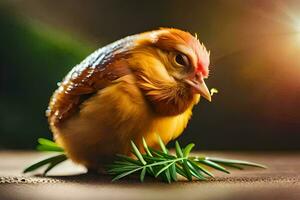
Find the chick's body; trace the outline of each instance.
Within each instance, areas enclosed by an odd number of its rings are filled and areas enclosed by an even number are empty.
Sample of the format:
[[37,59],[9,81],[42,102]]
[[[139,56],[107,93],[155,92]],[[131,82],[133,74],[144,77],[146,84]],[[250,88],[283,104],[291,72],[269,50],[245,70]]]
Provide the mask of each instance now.
[[208,74],[208,54],[199,41],[188,33],[175,29],[163,29],[128,37],[111,44],[96,51],[70,71],[52,97],[47,114],[52,132],[56,141],[63,146],[68,156],[74,161],[92,169],[96,169],[110,161],[116,153],[130,154],[130,139],[140,146],[142,137],[144,137],[148,144],[153,147],[157,147],[157,134],[167,143],[181,134],[186,126],[191,115],[193,106],[199,101],[200,95],[210,98],[203,80]]

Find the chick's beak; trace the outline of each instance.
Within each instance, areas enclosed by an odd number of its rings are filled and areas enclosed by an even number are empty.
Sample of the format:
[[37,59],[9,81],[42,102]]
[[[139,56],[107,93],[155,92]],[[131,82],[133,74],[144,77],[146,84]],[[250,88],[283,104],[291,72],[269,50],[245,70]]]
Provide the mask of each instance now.
[[194,88],[195,91],[210,102],[211,102],[211,96],[209,91],[203,79],[201,78],[202,79],[198,80],[185,79],[185,82]]

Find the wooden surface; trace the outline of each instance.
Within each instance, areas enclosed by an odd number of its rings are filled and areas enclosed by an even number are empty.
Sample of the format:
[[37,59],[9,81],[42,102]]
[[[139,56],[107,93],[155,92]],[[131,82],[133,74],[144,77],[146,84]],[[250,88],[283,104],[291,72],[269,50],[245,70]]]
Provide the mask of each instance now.
[[64,199],[141,199],[181,199],[219,199],[223,200],[240,199],[244,200],[253,199],[277,199],[284,200],[291,199],[300,200],[300,152],[253,152],[249,153],[231,152],[205,152],[205,155],[247,160],[256,162],[267,165],[269,168],[265,170],[259,169],[235,170],[229,175],[219,173],[215,173],[216,178],[212,180],[204,182],[181,182],[170,184],[160,183],[154,180],[146,179],[146,183],[142,184],[133,179],[112,183],[110,176],[87,175],[82,167],[76,166],[69,162],[63,164],[49,173],[49,177],[44,177],[34,174],[23,175],[22,171],[24,167],[49,155],[32,152],[4,151],[0,152],[0,200],[13,199],[26,199],[34,200],[51,199],[55,200]]

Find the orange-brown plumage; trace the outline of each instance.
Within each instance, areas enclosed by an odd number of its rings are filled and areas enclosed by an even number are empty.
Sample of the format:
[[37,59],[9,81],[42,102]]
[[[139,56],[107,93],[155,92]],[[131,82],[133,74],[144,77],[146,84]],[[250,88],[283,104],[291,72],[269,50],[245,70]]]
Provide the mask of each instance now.
[[159,134],[165,143],[181,134],[191,115],[193,106],[199,101],[199,94],[210,100],[209,92],[203,80],[208,76],[209,55],[204,46],[199,43],[198,39],[186,32],[176,29],[165,29],[158,30],[127,37],[100,49],[95,52],[70,71],[52,97],[47,112],[49,123],[55,138],[65,149],[69,157],[76,162],[83,164],[89,168],[97,168],[106,162],[116,153],[129,154],[129,141],[133,140],[140,146],[142,136],[152,146],[156,146],[156,134]]

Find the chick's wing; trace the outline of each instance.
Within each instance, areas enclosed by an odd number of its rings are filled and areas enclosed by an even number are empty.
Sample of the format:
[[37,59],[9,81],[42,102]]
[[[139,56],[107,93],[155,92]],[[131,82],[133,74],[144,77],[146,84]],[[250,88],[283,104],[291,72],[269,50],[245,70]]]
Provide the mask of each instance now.
[[111,84],[112,81],[131,72],[126,65],[126,52],[131,46],[135,36],[130,36],[115,42],[99,49],[90,55],[79,64],[74,67],[67,75],[59,85],[59,87],[54,93],[50,101],[46,114],[50,123],[55,124],[59,123],[71,116],[78,111],[80,104],[85,100],[100,90]]

